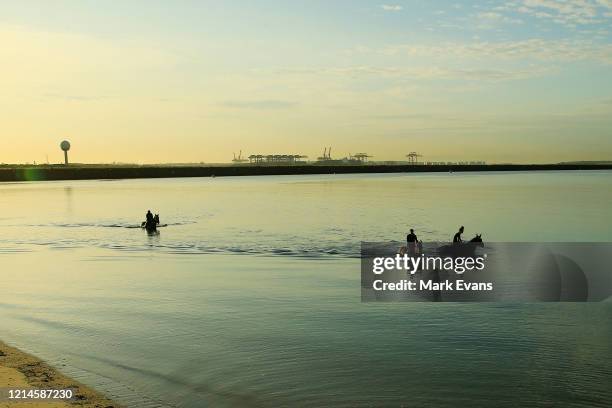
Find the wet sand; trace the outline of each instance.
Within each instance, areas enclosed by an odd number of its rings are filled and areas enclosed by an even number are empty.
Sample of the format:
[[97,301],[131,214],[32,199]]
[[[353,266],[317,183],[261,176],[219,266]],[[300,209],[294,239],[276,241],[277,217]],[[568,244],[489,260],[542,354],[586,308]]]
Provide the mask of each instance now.
[[0,399],[0,408],[18,407],[41,408],[85,407],[92,408],[119,408],[119,405],[88,387],[81,384],[65,376],[39,359],[0,342],[0,389],[64,389],[71,388],[74,392],[74,400],[66,401],[56,401],[50,400],[9,402],[5,399]]

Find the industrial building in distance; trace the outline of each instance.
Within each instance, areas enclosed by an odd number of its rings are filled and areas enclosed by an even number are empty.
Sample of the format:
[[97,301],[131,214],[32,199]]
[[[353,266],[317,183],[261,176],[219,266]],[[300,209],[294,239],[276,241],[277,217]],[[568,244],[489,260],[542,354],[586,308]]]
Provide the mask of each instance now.
[[316,161],[312,162],[305,160],[309,156],[301,154],[251,154],[247,158],[243,158],[241,150],[237,157],[235,153],[231,164],[238,165],[304,165],[308,164],[331,165],[359,165],[366,164],[371,156],[366,153],[362,153],[350,154],[346,157],[339,159],[335,159],[331,157],[331,148],[326,147],[322,156],[318,157]]
[[336,159],[331,156],[331,148],[325,148],[322,155],[315,161],[306,161],[307,156],[300,154],[254,154],[244,158],[241,150],[237,156],[235,153],[231,163],[206,164],[202,162],[198,163],[173,163],[141,165],[124,163],[94,164],[72,163],[68,161],[69,141],[63,141],[60,146],[65,160],[62,164],[27,164],[15,165],[0,163],[0,182],[58,180],[154,178],[283,175],[377,173],[472,172],[489,171],[612,170],[612,161],[592,162],[570,162],[543,164],[487,164],[483,161],[466,161],[452,162],[420,161],[422,155],[414,151],[407,154],[407,161],[371,161],[372,156],[366,153],[349,154],[345,157]]
[[389,161],[375,162],[370,160],[373,156],[363,152],[348,155],[342,158],[333,158],[331,154],[331,147],[325,147],[321,156],[317,157],[316,161],[307,161],[308,156],[301,154],[252,154],[244,159],[241,149],[238,155],[234,154],[231,163],[235,165],[340,165],[391,164],[407,164],[411,165],[446,166],[459,165],[463,166],[470,165],[486,165],[486,161],[462,161],[458,162],[444,161],[421,161],[418,159],[424,156],[414,151],[406,155],[408,161]]

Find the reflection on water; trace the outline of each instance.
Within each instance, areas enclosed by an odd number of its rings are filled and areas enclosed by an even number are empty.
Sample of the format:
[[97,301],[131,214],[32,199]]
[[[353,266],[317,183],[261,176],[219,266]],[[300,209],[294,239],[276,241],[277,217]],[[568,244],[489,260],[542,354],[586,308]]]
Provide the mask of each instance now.
[[[467,226],[466,235],[484,233],[485,241],[608,241],[612,239],[612,231],[600,220],[608,218],[612,192],[612,172],[551,172],[545,173],[386,175],[343,175],[151,180],[52,182],[42,183],[13,183],[0,186],[0,249],[28,249],[44,246],[65,248],[94,247],[131,251],[150,250],[149,242],[138,228],[148,207],[161,214],[161,223],[170,225],[161,234],[157,250],[169,253],[207,253],[220,252],[309,257],[357,257],[361,240],[374,241],[403,240],[407,229],[413,226],[424,241],[448,241],[459,225]],[[118,231],[122,227],[130,230]]]
[[72,186],[69,185],[64,187],[64,191],[66,199],[66,208],[68,214],[72,213],[72,194],[73,190]]
[[[612,191],[611,173],[531,173],[527,174],[305,176],[96,182],[24,183],[0,185],[0,277],[0,337],[37,354],[81,380],[106,391],[129,406],[396,406],[403,405],[442,407],[468,406],[609,406],[612,396],[608,386],[612,370],[612,308],[609,304],[360,304],[359,260],[353,258],[361,240],[401,239],[411,225],[424,240],[448,240],[459,223],[490,241],[550,240],[611,241],[612,233],[606,223]],[[170,225],[151,237],[138,227],[149,207]]]

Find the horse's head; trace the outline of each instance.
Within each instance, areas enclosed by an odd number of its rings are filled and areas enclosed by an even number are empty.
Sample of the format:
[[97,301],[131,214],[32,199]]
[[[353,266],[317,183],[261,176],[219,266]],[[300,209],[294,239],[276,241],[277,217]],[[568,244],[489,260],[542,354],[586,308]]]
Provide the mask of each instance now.
[[472,238],[470,242],[478,243],[482,243],[483,241],[481,235],[483,234],[476,234],[476,235],[473,239]]

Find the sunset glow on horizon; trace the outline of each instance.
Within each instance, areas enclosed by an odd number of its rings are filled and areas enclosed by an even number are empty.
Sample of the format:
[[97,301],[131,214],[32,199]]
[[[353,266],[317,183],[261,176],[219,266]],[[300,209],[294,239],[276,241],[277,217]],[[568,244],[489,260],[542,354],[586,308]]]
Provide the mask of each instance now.
[[0,154],[0,163],[64,162],[59,142],[70,139],[72,161],[84,163],[130,163],[229,162],[234,154],[303,153],[313,160],[329,145],[337,158],[364,151],[378,160],[403,160],[409,151],[419,151],[427,161],[470,161],[531,163],[612,159],[612,0],[441,1],[437,2],[318,1],[290,2],[268,0],[255,2],[165,1],[60,1],[0,1],[0,104],[1,108],[0,133],[6,142]]

